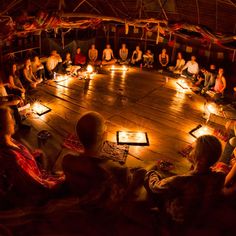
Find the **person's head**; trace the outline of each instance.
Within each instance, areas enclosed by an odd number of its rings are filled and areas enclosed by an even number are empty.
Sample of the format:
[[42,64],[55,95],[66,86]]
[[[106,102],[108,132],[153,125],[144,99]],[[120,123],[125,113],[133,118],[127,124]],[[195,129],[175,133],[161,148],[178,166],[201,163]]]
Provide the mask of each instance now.
[[196,57],[194,55],[192,56],[191,57],[191,61],[196,61]]
[[216,68],[217,67],[213,64],[210,65],[210,70],[215,70]]
[[109,45],[108,43],[106,46],[107,49],[110,49],[111,47],[110,43]]
[[151,54],[151,50],[147,50],[147,54]]
[[164,47],[162,50],[162,54],[166,54],[166,49]]
[[204,135],[197,138],[193,151],[191,153],[191,158],[193,161],[194,166],[196,170],[200,172],[209,170],[209,168],[217,162],[221,155],[222,151],[222,147],[220,142],[215,136],[211,135]]
[[76,127],[76,132],[78,137],[85,148],[85,150],[94,150],[98,148],[104,140],[105,138],[106,130],[105,121],[104,119],[99,113],[95,112],[89,112],[82,115],[82,116],[78,121]]
[[178,59],[182,59],[182,53],[180,52],[179,51],[177,55]]
[[7,135],[11,135],[10,136],[14,134],[14,127],[15,123],[13,118],[11,112],[10,108],[6,107],[0,107],[0,138],[1,138]]
[[126,48],[126,44],[124,42],[122,45],[122,49],[125,49]]
[[219,75],[223,75],[224,73],[224,69],[223,68],[219,68],[218,73]]
[[95,44],[92,44],[91,47],[91,49],[95,49]]
[[77,54],[80,54],[81,50],[79,46],[76,51]]
[[16,74],[15,73],[17,70],[17,66],[15,62],[14,65],[13,63],[11,69],[12,67],[12,74]]
[[29,58],[25,60],[25,66],[27,67],[31,66],[31,60]]
[[69,52],[67,53],[66,54],[66,60],[70,60],[71,58],[71,56]]
[[136,46],[136,50],[139,51],[140,49],[140,47],[138,46]]
[[40,61],[38,56],[35,56],[34,58],[34,62],[37,63]]
[[51,53],[51,56],[56,56],[57,55],[57,51],[55,50],[54,49]]

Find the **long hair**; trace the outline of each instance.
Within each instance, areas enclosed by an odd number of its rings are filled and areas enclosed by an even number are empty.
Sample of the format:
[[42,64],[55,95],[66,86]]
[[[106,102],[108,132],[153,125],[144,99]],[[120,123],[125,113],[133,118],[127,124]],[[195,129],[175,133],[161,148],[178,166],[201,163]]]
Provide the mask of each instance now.
[[195,163],[197,165],[203,168],[208,168],[215,164],[218,160],[221,155],[222,151],[222,147],[220,142],[215,136],[211,135],[202,135],[204,136],[200,136],[196,141],[196,144],[194,150],[192,154],[194,156],[192,156]]

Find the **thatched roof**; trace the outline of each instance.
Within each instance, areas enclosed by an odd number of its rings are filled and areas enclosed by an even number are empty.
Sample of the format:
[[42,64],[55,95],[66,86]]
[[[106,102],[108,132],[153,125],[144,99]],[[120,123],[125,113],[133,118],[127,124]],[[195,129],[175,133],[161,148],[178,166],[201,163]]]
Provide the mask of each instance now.
[[235,42],[236,40],[236,0],[43,0],[1,0],[0,9],[0,24],[2,21],[2,30],[0,36],[3,40],[15,34],[19,35],[26,32],[30,32],[38,30],[44,30],[48,28],[95,28],[99,24],[103,22],[110,22],[116,24],[123,24],[128,32],[129,26],[141,27],[148,31],[157,32],[164,35],[170,33],[197,37],[197,33],[201,37],[211,42],[224,45],[226,43],[227,47],[236,48]]

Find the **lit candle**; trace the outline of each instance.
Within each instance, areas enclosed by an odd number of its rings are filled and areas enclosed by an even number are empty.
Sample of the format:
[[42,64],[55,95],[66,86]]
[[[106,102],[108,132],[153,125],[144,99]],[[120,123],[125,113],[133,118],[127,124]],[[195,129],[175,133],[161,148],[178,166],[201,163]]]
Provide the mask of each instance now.
[[93,71],[93,67],[90,65],[87,66],[87,71],[88,73],[92,73]]

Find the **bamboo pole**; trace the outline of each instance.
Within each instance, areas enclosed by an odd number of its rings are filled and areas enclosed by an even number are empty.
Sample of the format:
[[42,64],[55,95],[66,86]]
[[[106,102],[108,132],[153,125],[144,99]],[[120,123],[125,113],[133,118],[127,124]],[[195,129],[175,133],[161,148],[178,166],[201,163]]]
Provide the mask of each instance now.
[[167,21],[165,20],[160,20],[152,18],[146,19],[140,19],[130,20],[119,18],[120,17],[105,16],[93,14],[83,13],[62,13],[60,16],[63,18],[85,18],[100,19],[103,21],[113,21],[121,23],[128,23],[128,24],[133,26],[142,27],[147,23],[157,23],[155,24],[161,23],[167,25]]

